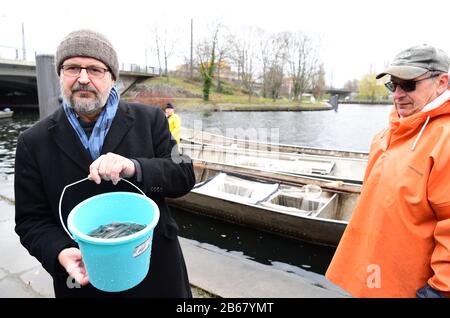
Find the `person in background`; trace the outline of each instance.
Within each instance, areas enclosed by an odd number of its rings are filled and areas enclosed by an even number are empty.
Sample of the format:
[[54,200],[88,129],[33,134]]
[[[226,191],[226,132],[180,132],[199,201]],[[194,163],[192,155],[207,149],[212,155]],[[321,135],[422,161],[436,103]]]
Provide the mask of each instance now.
[[393,95],[394,106],[390,114],[389,126],[374,137],[371,147],[361,195],[326,274],[327,278],[347,291],[354,297],[448,297],[450,293],[450,94],[448,88],[449,57],[440,49],[427,45],[419,45],[407,49],[398,54],[390,66],[383,72],[377,75],[377,79],[386,76],[391,78],[385,85]]
[[175,108],[171,103],[167,103],[165,110],[165,112],[169,125],[170,132],[171,132],[174,139],[176,140],[177,144],[181,143],[180,142],[181,130],[181,121],[180,117],[176,114],[175,113]]
[[[60,78],[62,104],[61,108],[45,119],[40,121],[19,136],[16,150],[14,187],[15,191],[15,229],[23,245],[32,256],[36,257],[53,278],[55,297],[172,297],[181,298],[192,297],[184,257],[177,237],[178,227],[171,215],[164,197],[179,197],[189,192],[194,185],[195,179],[192,165],[188,160],[177,163],[170,157],[174,144],[163,111],[158,107],[129,103],[121,100],[115,84],[119,76],[119,65],[116,52],[109,40],[102,34],[89,30],[78,30],[67,35],[58,46],[55,61],[57,74]],[[159,206],[160,218],[153,234],[152,253],[149,272],[145,279],[136,286],[123,292],[111,293],[100,291],[91,285],[77,244],[68,236],[60,222],[58,204],[64,187],[86,177],[90,179],[71,188],[65,194],[62,206],[62,215],[65,223],[72,208],[80,202],[97,194],[115,191],[130,191],[131,187],[125,182],[119,182],[122,177],[139,186]]]

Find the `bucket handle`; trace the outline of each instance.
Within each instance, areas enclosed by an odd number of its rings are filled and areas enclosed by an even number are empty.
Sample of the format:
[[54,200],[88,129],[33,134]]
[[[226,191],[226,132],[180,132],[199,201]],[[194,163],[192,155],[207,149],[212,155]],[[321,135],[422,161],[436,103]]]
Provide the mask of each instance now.
[[[63,221],[62,216],[61,209],[63,197],[66,190],[68,188],[82,182],[89,180],[89,177],[87,177],[82,179],[65,186],[61,194],[59,202],[59,215],[60,221],[65,231],[71,239],[75,241],[74,237],[71,235]],[[144,192],[138,187],[134,184],[126,179],[120,178],[119,181],[122,180],[128,183],[135,188],[144,196],[146,196]]]

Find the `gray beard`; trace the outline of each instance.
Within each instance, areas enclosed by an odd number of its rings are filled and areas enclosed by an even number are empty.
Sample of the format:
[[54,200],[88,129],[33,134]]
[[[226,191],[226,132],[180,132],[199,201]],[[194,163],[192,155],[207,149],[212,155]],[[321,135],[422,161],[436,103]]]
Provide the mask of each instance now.
[[[102,95],[98,93],[98,91],[91,87],[87,85],[83,85],[76,83],[72,88],[70,92],[66,92],[63,87],[61,82],[61,94],[64,100],[70,107],[74,109],[76,113],[80,113],[89,115],[101,112],[106,104],[110,94],[110,89]],[[83,99],[79,100],[75,100],[74,93],[79,90],[84,90],[92,92],[96,95],[94,100]]]

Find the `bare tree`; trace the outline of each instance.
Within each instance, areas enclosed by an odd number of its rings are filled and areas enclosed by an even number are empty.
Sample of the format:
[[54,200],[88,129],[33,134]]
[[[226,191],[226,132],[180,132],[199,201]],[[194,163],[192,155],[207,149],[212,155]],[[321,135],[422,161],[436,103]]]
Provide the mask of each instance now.
[[265,82],[266,81],[267,82],[270,96],[274,101],[280,97],[280,92],[283,81],[284,75],[282,66],[279,64],[274,64],[270,66]]
[[244,51],[243,54],[243,59],[242,82],[244,87],[249,97],[249,102],[251,102],[251,99],[254,93],[255,78],[254,77],[253,57],[253,53],[250,47],[249,49]]
[[176,34],[178,34],[179,33],[175,30],[169,34],[169,32],[166,28],[165,33],[165,37],[163,43],[163,49],[165,68],[165,74],[168,80],[169,79],[168,64],[168,60],[174,55],[176,46],[178,41]]
[[216,44],[217,53],[216,58],[217,56],[216,73],[217,84],[216,91],[218,92],[222,92],[221,72],[224,67],[228,65],[227,62],[231,55],[232,38],[230,34],[227,36],[218,36]]
[[313,75],[311,83],[311,88],[313,96],[317,99],[320,99],[324,95],[326,87],[325,78],[325,71],[322,63],[319,67],[316,73]]
[[263,36],[263,37],[260,43],[262,68],[263,90],[263,96],[266,97],[270,96],[274,101],[279,97],[281,88],[283,82],[284,74],[285,54],[286,40],[282,33]]
[[203,40],[196,48],[199,65],[199,69],[203,82],[203,100],[208,101],[213,78],[216,65],[216,54],[217,54],[216,50],[217,40],[220,27],[221,25],[217,24],[213,32],[213,36],[209,39]]
[[286,58],[287,59],[288,71],[289,76],[292,82],[294,100],[301,100],[303,93],[311,86],[311,82],[314,76],[318,71],[318,57],[312,39],[301,32],[292,33],[288,32],[284,34],[287,51]]
[[268,95],[268,85],[267,76],[269,68],[270,58],[272,46],[271,48],[271,42],[270,38],[264,30],[260,29],[259,28],[260,40],[260,53],[261,71],[261,75],[263,83],[262,90],[262,95],[265,99]]
[[159,37],[158,28],[156,24],[154,28],[155,46],[156,44],[155,48],[157,56],[158,61],[159,71],[161,72],[162,69],[161,64],[160,44],[160,39]]
[[249,102],[251,102],[251,99],[254,93],[254,88],[256,81],[255,77],[256,69],[255,64],[256,54],[254,50],[254,45],[255,39],[257,35],[251,27],[244,33],[245,35],[244,37],[234,36],[231,40],[231,52],[230,57],[236,67],[238,71],[238,79],[241,81],[242,85],[249,97]]
[[169,30],[169,28],[163,28],[162,37],[156,24],[154,30],[155,44],[155,48],[158,60],[160,70],[162,70],[161,59],[165,60],[164,61],[164,74],[168,81],[169,80],[168,63],[169,59],[173,56],[178,39],[176,35],[178,32],[175,30]]

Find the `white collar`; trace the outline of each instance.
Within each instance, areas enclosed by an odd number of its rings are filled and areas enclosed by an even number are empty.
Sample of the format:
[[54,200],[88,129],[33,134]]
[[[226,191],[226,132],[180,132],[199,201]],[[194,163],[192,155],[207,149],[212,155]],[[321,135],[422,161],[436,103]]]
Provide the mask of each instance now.
[[447,90],[435,99],[426,105],[421,111],[422,112],[427,112],[432,110],[438,107],[450,99],[450,90],[447,89]]

